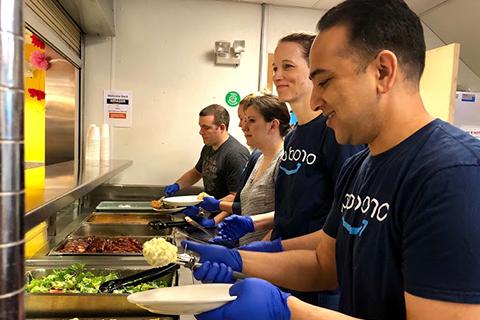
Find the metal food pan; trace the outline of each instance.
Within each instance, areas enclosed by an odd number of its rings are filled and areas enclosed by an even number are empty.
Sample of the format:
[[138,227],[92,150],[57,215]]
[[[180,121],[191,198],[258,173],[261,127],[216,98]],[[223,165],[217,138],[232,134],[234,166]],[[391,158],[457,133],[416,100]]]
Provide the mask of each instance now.
[[[165,319],[179,319],[173,316],[167,316],[153,315],[146,310],[142,309],[135,305],[128,302],[126,298],[129,294],[112,294],[104,293],[88,294],[84,293],[80,294],[70,293],[25,293],[25,306],[27,317],[30,318],[34,317],[41,318],[51,317],[57,319],[60,317],[66,317],[69,319],[77,317],[83,320],[83,317],[103,317],[101,318],[116,316],[123,317],[142,316],[150,316],[146,319],[154,318]],[[97,275],[115,272],[122,278],[147,269],[150,267],[138,267],[135,269],[118,269],[112,266],[105,266],[93,268],[86,267],[85,269]],[[61,269],[58,267],[50,267],[45,268],[39,267],[32,268],[27,266],[26,271],[27,278],[32,277],[36,278],[45,276],[52,273],[53,269]],[[166,280],[170,286],[177,286],[177,272],[172,273],[159,279]]]
[[[85,256],[89,255],[98,256],[141,256],[142,252],[135,253],[127,252],[103,253],[105,252],[97,253],[93,253],[89,252],[81,253],[61,252],[61,249],[66,245],[68,241],[76,240],[82,238],[86,237],[77,237],[69,236],[63,240],[48,253],[48,255],[61,256]],[[147,241],[154,237],[136,237],[132,236],[127,238],[137,239],[142,244]],[[98,238],[107,238],[111,239],[126,238],[124,237],[116,236],[112,236],[106,237],[101,236]]]
[[102,201],[95,209],[98,211],[154,211],[151,205],[151,201]]
[[145,225],[154,220],[171,221],[169,217],[156,214],[149,214],[127,213],[94,213],[88,217],[85,221],[91,224],[125,224],[129,225],[136,224]]
[[148,237],[165,236],[171,234],[172,230],[170,229],[159,230],[155,230],[147,225],[140,225],[136,224],[132,225],[120,224],[98,224],[82,223],[80,227],[71,233],[70,236],[75,237],[95,236],[106,237],[118,236],[131,237],[139,236],[140,237]]

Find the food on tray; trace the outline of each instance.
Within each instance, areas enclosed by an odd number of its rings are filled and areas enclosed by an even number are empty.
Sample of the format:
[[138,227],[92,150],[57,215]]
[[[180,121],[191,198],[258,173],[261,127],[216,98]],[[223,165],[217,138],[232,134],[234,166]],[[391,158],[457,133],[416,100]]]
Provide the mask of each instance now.
[[103,214],[94,214],[88,219],[88,223],[95,224],[148,224],[148,222],[154,219],[158,219],[158,216],[155,214],[150,215],[140,214],[118,214],[120,213],[107,214],[101,213]]
[[162,197],[158,200],[152,200],[151,203],[152,208],[159,209],[170,209],[175,207],[170,205],[169,205],[164,202],[163,199],[166,197]]
[[[54,269],[51,274],[38,278],[29,279],[26,288],[27,292],[32,293],[98,293],[99,286],[106,281],[120,278],[115,272],[110,272],[103,275],[97,275],[86,269],[84,264],[75,264],[63,269]],[[132,293],[169,286],[167,282],[163,280],[154,280],[154,281],[134,286],[128,286],[112,292],[116,294],[127,293]]]
[[177,247],[174,245],[168,242],[163,238],[154,238],[144,243],[143,248],[143,254],[146,260],[150,265],[158,267],[164,266],[176,261],[177,257]]
[[204,197],[211,197],[208,193],[204,192],[201,192],[201,193],[197,195],[197,199],[199,200],[203,200]]
[[66,244],[58,251],[66,253],[138,253],[142,252],[142,244],[138,240],[127,237],[115,238],[102,238],[95,236],[89,236],[68,240]]

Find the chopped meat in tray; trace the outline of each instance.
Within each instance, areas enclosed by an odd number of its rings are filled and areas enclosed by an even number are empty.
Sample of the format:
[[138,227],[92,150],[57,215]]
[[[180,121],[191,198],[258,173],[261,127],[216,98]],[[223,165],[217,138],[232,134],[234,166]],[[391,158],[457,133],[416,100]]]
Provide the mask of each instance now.
[[70,240],[58,251],[66,253],[141,253],[143,248],[142,243],[136,239],[126,237],[118,238],[102,238],[94,236],[85,237]]

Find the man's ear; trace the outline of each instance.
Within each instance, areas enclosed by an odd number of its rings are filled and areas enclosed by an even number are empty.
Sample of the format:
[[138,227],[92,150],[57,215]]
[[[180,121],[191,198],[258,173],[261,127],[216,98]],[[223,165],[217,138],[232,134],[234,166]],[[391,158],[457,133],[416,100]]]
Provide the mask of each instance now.
[[396,55],[392,51],[388,50],[381,50],[377,55],[374,61],[374,66],[376,71],[377,89],[378,94],[385,93],[389,91],[393,86],[396,80],[397,75],[398,71],[398,61]]
[[226,131],[227,129],[226,125],[223,123],[219,125],[219,127],[222,131]]

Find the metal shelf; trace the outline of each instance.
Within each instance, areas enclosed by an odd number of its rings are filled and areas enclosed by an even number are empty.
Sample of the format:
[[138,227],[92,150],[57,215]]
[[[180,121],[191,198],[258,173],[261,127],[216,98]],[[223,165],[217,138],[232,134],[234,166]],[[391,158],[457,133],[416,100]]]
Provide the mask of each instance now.
[[132,164],[132,160],[112,160],[108,162],[85,162],[80,166],[73,161],[70,161],[52,165],[39,167],[25,170],[26,179],[37,176],[40,181],[39,185],[32,184],[26,185],[25,192],[25,218],[24,220],[25,232],[31,229],[54,214],[58,211],[77,199],[85,195],[103,183],[107,181],[128,167]]

